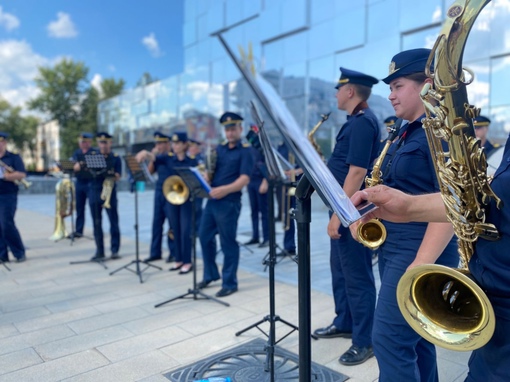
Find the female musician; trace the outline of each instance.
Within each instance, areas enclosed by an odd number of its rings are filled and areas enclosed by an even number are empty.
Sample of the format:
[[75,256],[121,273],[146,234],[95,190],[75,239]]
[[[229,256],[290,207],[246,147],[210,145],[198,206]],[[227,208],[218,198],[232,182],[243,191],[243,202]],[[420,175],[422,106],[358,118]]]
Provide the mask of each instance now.
[[[170,222],[174,235],[175,263],[169,271],[175,271],[179,270],[179,274],[188,274],[192,269],[191,253],[192,247],[191,235],[192,213],[192,202],[189,200],[180,205],[170,203]],[[176,175],[174,167],[193,167],[198,165],[197,159],[187,156],[188,140],[186,132],[175,132],[171,139],[173,155],[169,157],[167,165],[174,173],[170,175]]]
[[[421,223],[413,222],[402,224],[383,221],[387,231],[387,238],[379,251],[379,268],[381,280],[381,287],[375,313],[373,332],[373,349],[379,365],[381,382],[400,380],[428,382],[438,380],[435,346],[420,337],[407,323],[398,308],[396,289],[399,280],[408,268],[424,263],[436,263],[448,266],[458,266],[458,259],[452,225],[447,223]],[[389,97],[397,117],[409,121],[401,130],[392,150],[391,165],[383,164],[382,168],[389,168],[384,176],[384,183],[409,194],[420,194],[438,191],[438,184],[425,133],[420,121],[424,116],[425,110],[419,94],[425,82],[431,81],[424,73],[430,49],[414,49],[399,53],[393,57],[389,75],[382,80],[391,87]]]

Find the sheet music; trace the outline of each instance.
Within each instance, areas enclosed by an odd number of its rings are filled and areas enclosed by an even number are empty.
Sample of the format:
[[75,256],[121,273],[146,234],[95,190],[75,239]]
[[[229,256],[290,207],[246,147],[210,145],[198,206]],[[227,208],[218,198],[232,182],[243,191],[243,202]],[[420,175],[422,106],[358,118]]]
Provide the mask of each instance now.
[[203,188],[208,192],[206,193],[210,193],[211,189],[210,185],[207,182],[200,172],[197,167],[190,167],[189,170],[194,173],[194,174],[201,184]]

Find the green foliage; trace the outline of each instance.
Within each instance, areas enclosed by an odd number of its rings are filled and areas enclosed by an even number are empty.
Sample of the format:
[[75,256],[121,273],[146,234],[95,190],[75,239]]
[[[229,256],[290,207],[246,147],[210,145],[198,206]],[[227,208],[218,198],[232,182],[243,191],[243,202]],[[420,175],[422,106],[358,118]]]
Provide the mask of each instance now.
[[125,84],[125,80],[106,79],[102,81],[101,85],[104,95],[94,88],[87,79],[89,68],[82,62],[76,62],[70,59],[64,59],[52,67],[40,67],[35,82],[40,91],[40,95],[29,101],[28,105],[30,109],[38,110],[49,115],[51,119],[57,120],[60,128],[61,150],[61,157],[66,158],[71,156],[77,145],[77,137],[81,131],[87,131],[93,133],[97,132],[97,107],[100,100],[120,94]]
[[39,125],[39,120],[32,116],[27,116],[25,117],[21,115],[21,108],[11,106],[6,100],[0,99],[0,131],[7,132],[9,135],[10,142],[12,142],[18,151],[21,151],[25,143],[28,144],[29,149],[33,151],[35,147],[35,140],[38,123]]

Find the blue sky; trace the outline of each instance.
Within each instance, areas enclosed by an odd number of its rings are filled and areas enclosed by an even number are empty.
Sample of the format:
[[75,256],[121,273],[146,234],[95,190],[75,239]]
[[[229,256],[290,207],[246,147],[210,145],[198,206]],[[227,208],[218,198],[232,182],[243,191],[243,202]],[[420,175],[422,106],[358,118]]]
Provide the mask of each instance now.
[[83,62],[89,67],[89,80],[96,84],[101,78],[124,78],[127,88],[133,87],[144,72],[148,72],[154,77],[161,79],[180,73],[183,67],[182,33],[183,15],[183,0],[1,0],[0,5],[0,96],[8,100],[11,104],[22,106],[27,99],[34,97],[36,90],[32,80],[37,75],[39,66],[52,66],[64,57]]

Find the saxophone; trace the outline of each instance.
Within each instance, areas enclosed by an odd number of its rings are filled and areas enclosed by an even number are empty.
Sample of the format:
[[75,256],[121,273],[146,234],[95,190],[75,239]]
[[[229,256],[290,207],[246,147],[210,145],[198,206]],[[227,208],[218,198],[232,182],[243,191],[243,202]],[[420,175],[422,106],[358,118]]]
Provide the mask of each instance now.
[[57,183],[55,187],[56,195],[55,227],[53,233],[49,238],[49,240],[56,241],[60,240],[69,236],[65,224],[65,217],[70,216],[75,207],[75,188],[74,184],[70,178],[69,174],[64,174],[62,178]]
[[110,202],[113,189],[115,185],[115,178],[111,177],[108,177],[104,179],[102,186],[102,191],[100,197],[104,202],[103,207],[108,209],[111,208]]
[[[486,344],[493,335],[495,324],[494,311],[485,293],[468,275],[467,265],[474,251],[474,243],[479,237],[495,241],[499,235],[495,226],[485,222],[485,206],[492,198],[500,209],[503,202],[493,193],[488,180],[485,154],[474,133],[473,120],[481,111],[468,103],[466,87],[475,79],[473,72],[462,67],[462,56],[469,32],[477,16],[490,0],[457,0],[448,10],[447,19],[429,57],[426,67],[426,74],[433,80],[434,90],[428,83],[424,87],[421,96],[426,109],[426,117],[423,121],[447,215],[458,238],[458,249],[463,268],[457,270],[438,265],[423,265],[406,272],[400,281],[397,290],[397,299],[403,315],[412,328],[427,340],[439,346],[454,350],[470,351]],[[447,142],[449,151],[443,151],[442,142]],[[434,73],[429,69],[434,59]]]
[[312,145],[313,147],[322,159],[324,162],[324,156],[322,152],[321,148],[314,138],[314,136],[319,127],[328,119],[331,112],[330,113],[324,114],[321,115],[321,119],[312,129],[308,134],[308,139]]
[[[371,220],[358,226],[357,231],[358,238],[361,243],[370,249],[374,250],[384,243],[387,234],[384,225],[377,219],[371,219]],[[382,175],[383,175],[381,167],[388,151],[393,141],[398,135],[402,123],[402,119],[398,119],[396,123],[389,128],[389,133],[384,146],[379,156],[374,163],[374,164],[371,174],[365,178],[365,187],[367,188],[382,184]]]

